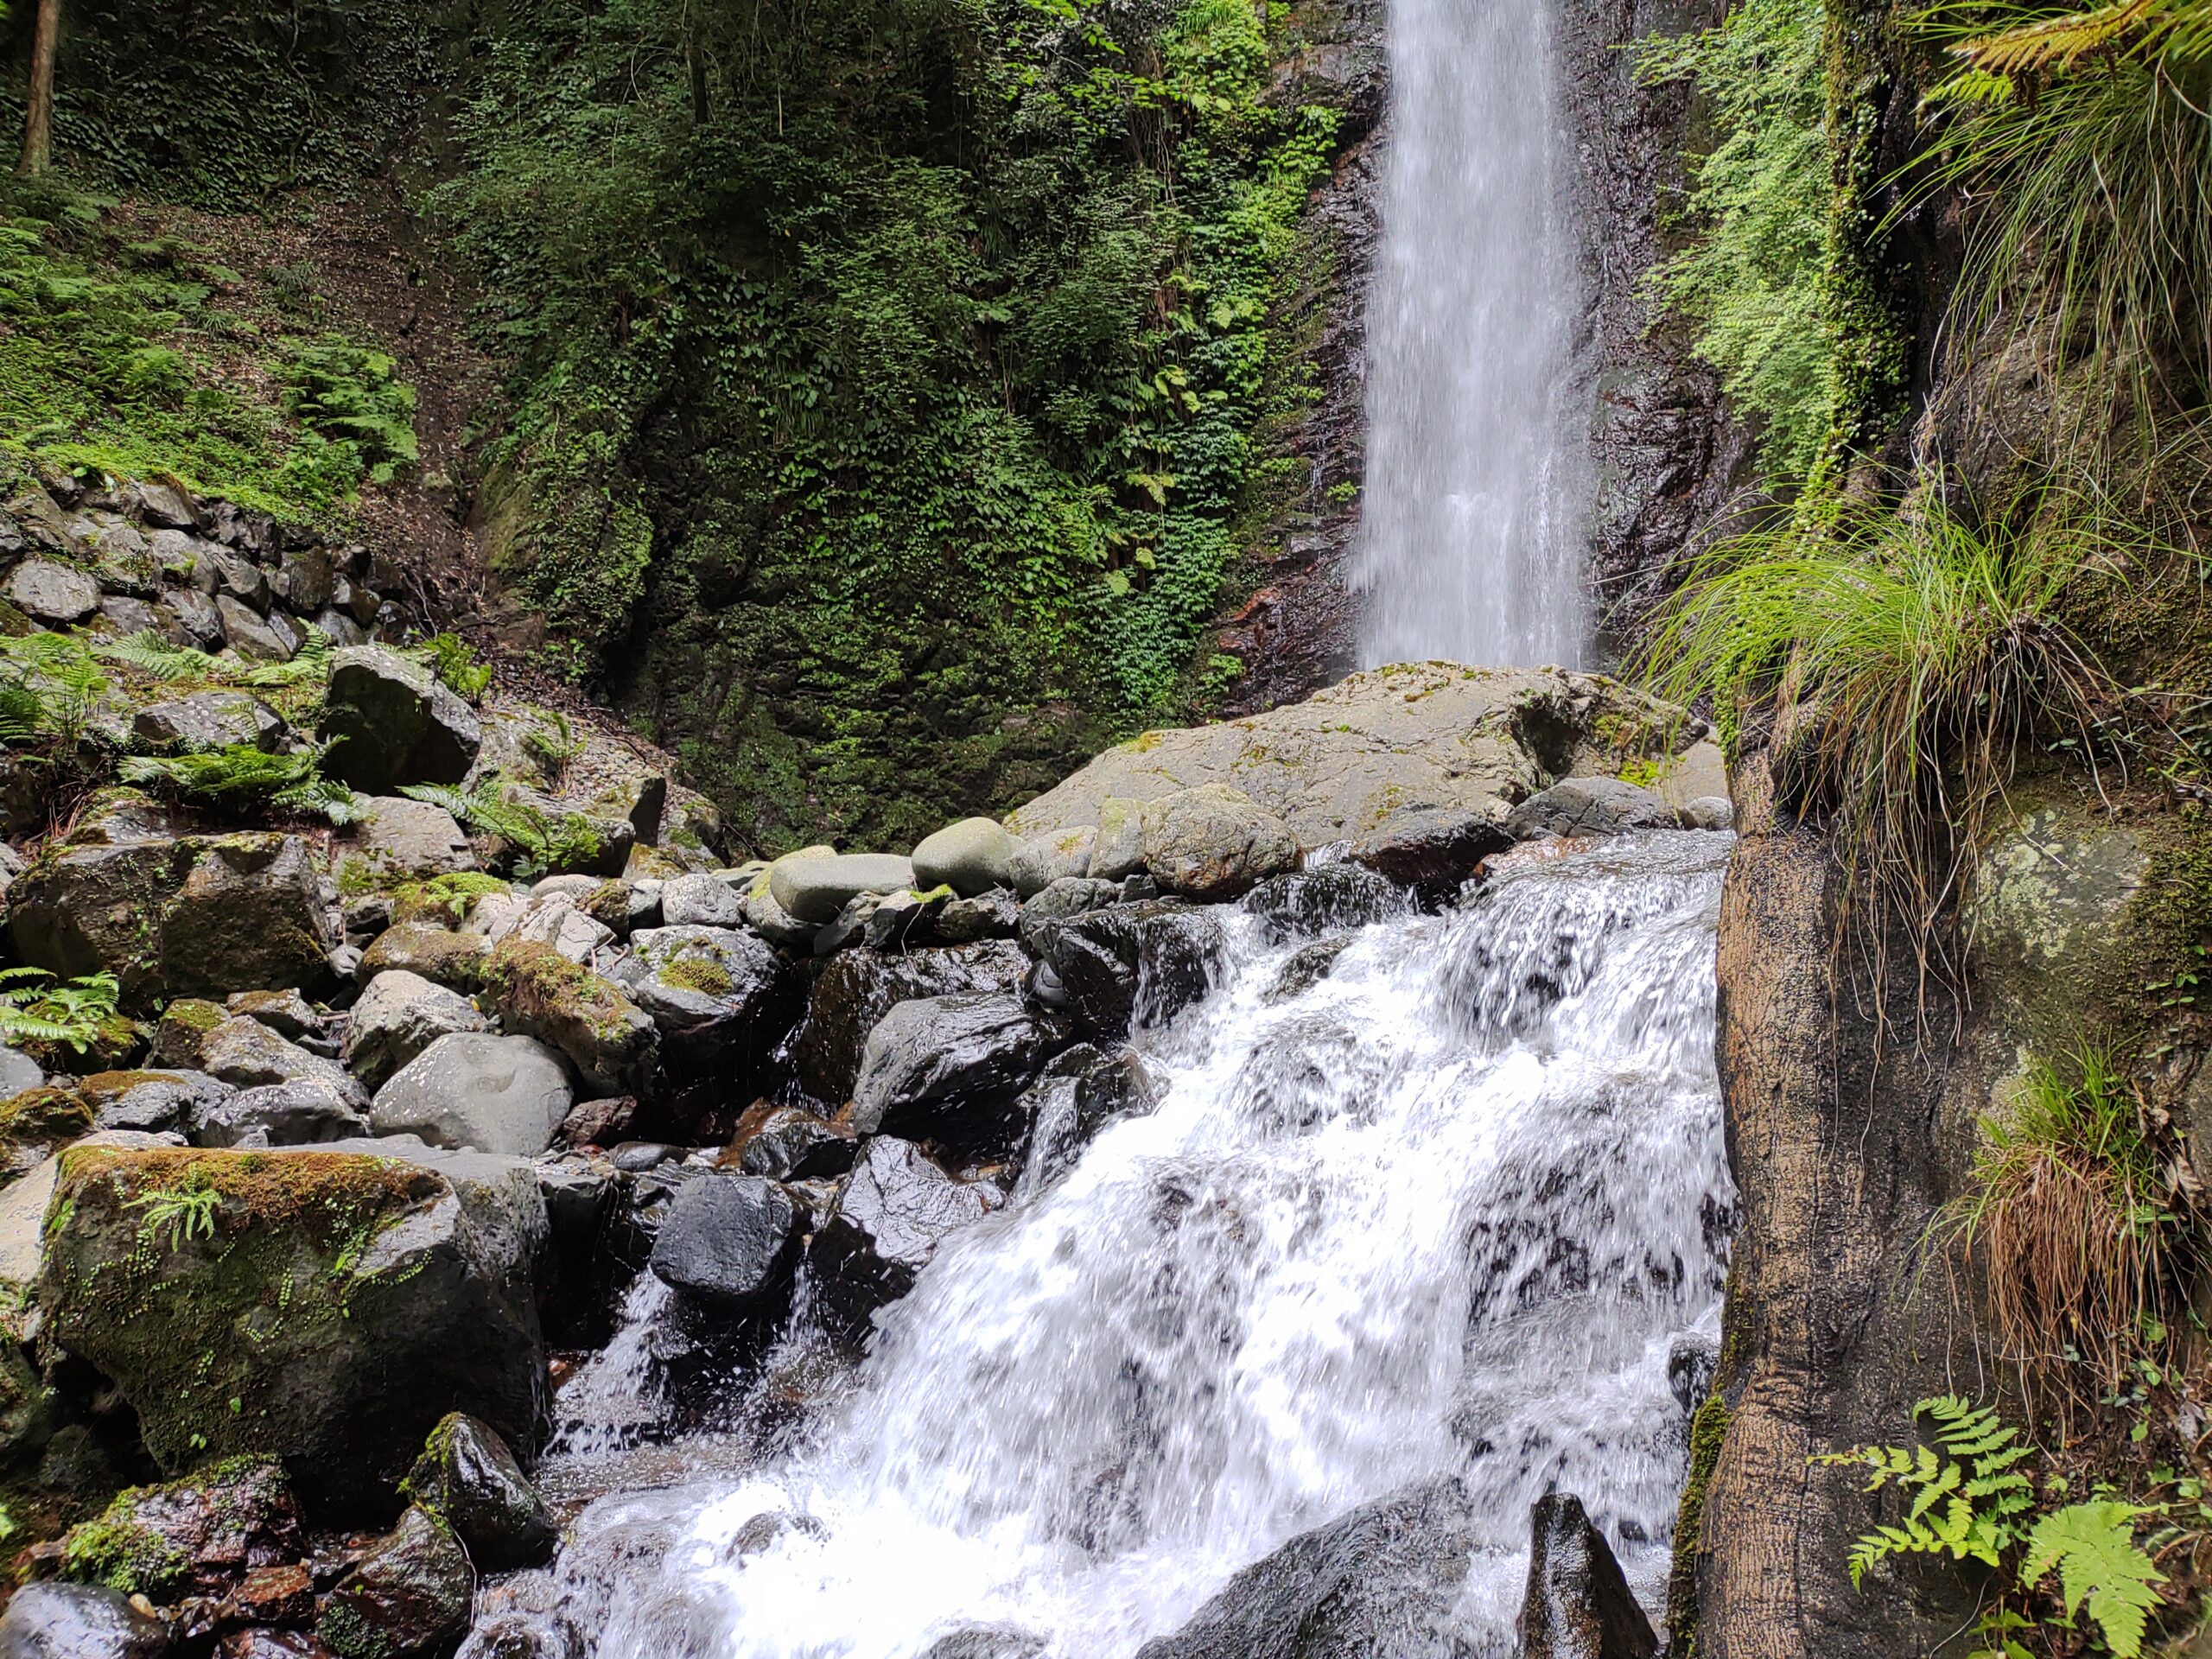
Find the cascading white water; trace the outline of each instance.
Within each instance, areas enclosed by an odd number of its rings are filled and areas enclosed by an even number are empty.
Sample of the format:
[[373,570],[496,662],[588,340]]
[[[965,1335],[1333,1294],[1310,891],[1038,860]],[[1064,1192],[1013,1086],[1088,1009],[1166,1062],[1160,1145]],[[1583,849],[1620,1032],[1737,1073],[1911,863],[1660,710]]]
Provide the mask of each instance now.
[[1474,1498],[1477,1546],[1456,1618],[1465,1651],[1509,1653],[1532,1502],[1553,1484],[1581,1497],[1649,1601],[1660,1577],[1685,1461],[1687,1415],[1669,1375],[1678,1350],[1711,1339],[1731,1205],[1712,1055],[1713,939],[1726,835],[1674,832],[1631,837],[1503,874],[1461,911],[1370,924],[1308,985],[1284,976],[1299,944],[1265,945],[1257,919],[1233,916],[1224,983],[1169,1028],[1139,1039],[1162,1090],[1153,1114],[1109,1124],[1063,1179],[957,1236],[882,1320],[870,1358],[797,1448],[745,1474],[599,1500],[581,1516],[553,1572],[507,1594],[543,1625],[566,1622],[597,1659],[734,1659],[737,1656],[915,1659],[947,1631],[981,1624],[1033,1633],[1056,1659],[1121,1659],[1185,1621],[1233,1572],[1298,1533],[1411,1483],[1457,1473]]
[[1580,664],[1588,629],[1581,581],[1589,494],[1587,443],[1572,419],[1573,340],[1583,300],[1577,254],[1567,219],[1548,0],[1389,0],[1392,118],[1380,246],[1368,302],[1367,451],[1359,550],[1352,578],[1363,598],[1362,660],[1368,666],[1435,658],[1482,664]]

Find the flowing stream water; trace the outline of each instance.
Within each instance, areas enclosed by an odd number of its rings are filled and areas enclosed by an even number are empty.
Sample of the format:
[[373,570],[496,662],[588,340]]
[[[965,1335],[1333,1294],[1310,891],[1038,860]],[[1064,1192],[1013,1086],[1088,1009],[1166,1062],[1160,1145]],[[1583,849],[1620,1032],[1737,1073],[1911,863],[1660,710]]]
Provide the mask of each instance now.
[[[1058,1659],[1122,1659],[1187,1620],[1233,1573],[1300,1533],[1411,1484],[1456,1474],[1474,1499],[1475,1548],[1452,1620],[1459,1652],[1510,1654],[1533,1501],[1553,1486],[1581,1497],[1649,1605],[1656,1605],[1684,1466],[1694,1358],[1713,1344],[1731,1211],[1713,1058],[1713,940],[1727,834],[1666,831],[1518,861],[1453,910],[1379,920],[1349,934],[1318,979],[1310,940],[1270,944],[1259,918],[1233,913],[1221,979],[1207,999],[1136,1042],[1160,1087],[1156,1110],[1107,1126],[1065,1175],[955,1236],[880,1322],[869,1357],[796,1435],[762,1452],[721,1435],[659,1448],[657,1472],[605,1472],[651,1383],[651,1334],[667,1304],[650,1287],[632,1293],[631,1330],[565,1396],[574,1423],[550,1474],[617,1487],[582,1511],[555,1566],[494,1592],[506,1618],[562,1637],[537,1649],[613,1659],[917,1659],[949,1632],[988,1625]],[[467,1659],[503,1654],[487,1627]]]
[[1506,4],[1498,0],[1390,0],[1391,123],[1379,250],[1368,304],[1367,449],[1359,548],[1352,578],[1363,598],[1362,661],[1367,666],[1436,658],[1473,664],[1581,665],[1589,630],[1581,584],[1591,484],[1586,439],[1573,422],[1573,340],[1584,300],[1562,173],[1570,149],[1560,130],[1549,3]]

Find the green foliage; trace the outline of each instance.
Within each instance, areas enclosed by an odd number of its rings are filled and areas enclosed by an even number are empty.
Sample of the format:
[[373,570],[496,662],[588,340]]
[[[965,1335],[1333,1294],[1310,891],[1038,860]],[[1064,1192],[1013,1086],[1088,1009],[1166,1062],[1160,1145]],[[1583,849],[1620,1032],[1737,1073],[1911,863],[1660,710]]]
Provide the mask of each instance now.
[[2135,416],[2148,429],[2161,412],[2159,396],[2190,409],[2212,392],[2212,291],[2202,276],[2212,265],[2212,12],[2201,0],[2130,0],[2084,11],[2039,0],[1948,0],[1922,21],[1926,37],[1949,48],[1957,70],[1929,95],[1928,108],[1940,118],[1939,153],[1923,188],[1967,190],[1992,203],[1973,220],[1957,308],[1973,329],[2031,338],[2054,366],[2087,356],[2107,397],[2090,407],[2103,414],[2112,397],[2132,393]]
[[319,340],[289,341],[282,365],[286,410],[308,429],[354,448],[371,482],[386,484],[420,459],[414,423],[416,399],[414,389],[396,378],[397,362],[389,353],[360,346],[339,336],[327,335]]
[[488,548],[502,575],[546,608],[568,670],[613,669],[617,692],[763,840],[824,828],[895,838],[963,802],[996,805],[1060,769],[1097,726],[1163,718],[1186,694],[1234,553],[1271,345],[1268,325],[1307,189],[1334,151],[1334,111],[1271,100],[1271,64],[1294,45],[1280,17],[1227,0],[1134,9],[1058,0],[871,0],[830,13],[647,0],[609,9],[535,0],[493,42],[458,129],[471,165],[435,201],[483,278],[485,332],[513,358],[515,417],[492,482]]
[[553,812],[527,801],[512,798],[505,780],[495,772],[484,777],[473,791],[439,785],[403,785],[401,793],[442,807],[470,829],[505,842],[516,855],[515,874],[523,878],[582,868],[596,861],[603,849],[600,836],[588,818],[576,812]]
[[[218,302],[219,273],[188,249],[167,250],[158,261],[134,257],[125,232],[105,217],[106,203],[66,195],[35,214],[0,217],[0,448],[34,452],[76,470],[129,477],[175,477],[196,491],[295,519],[327,518],[385,455],[372,435],[294,422],[276,397],[254,389],[292,374],[291,359],[257,359],[251,333]],[[388,402],[407,390],[386,385],[379,394]]]
[[333,645],[320,628],[308,628],[296,656],[283,662],[264,662],[211,654],[174,643],[151,631],[92,643],[88,648],[93,656],[121,664],[164,682],[186,681],[253,690],[271,690],[327,683]]
[[1859,1587],[1866,1573],[1892,1555],[1946,1553],[1957,1560],[1974,1559],[1994,1567],[2016,1541],[2034,1502],[2032,1484],[2018,1465],[2036,1453],[1991,1410],[1954,1395],[1920,1401],[1914,1408],[1915,1419],[1927,1418],[1942,1455],[1925,1445],[1912,1448],[1868,1446],[1815,1458],[1815,1464],[1864,1465],[1872,1471],[1869,1492],[1890,1485],[1915,1494],[1902,1525],[1879,1525],[1856,1541],[1847,1560],[1853,1584]]
[[[1992,1410],[1949,1395],[1918,1402],[1914,1418],[1928,1420],[1936,1447],[1866,1446],[1812,1458],[1813,1465],[1866,1467],[1872,1471],[1869,1492],[1888,1486],[1915,1494],[1902,1525],[1880,1524],[1855,1540],[1847,1562],[1855,1588],[1881,1563],[1905,1554],[1945,1555],[2001,1569],[2011,1560],[2019,1591],[2034,1593],[2056,1568],[2064,1619],[2070,1624],[2085,1605],[2115,1659],[2138,1659],[2149,1614],[2161,1605],[2152,1587],[2166,1580],[2133,1538],[2134,1522],[2158,1510],[2101,1497],[2040,1511],[2035,1486],[2021,1465],[2037,1453]],[[2014,1635],[2031,1627],[2031,1621],[2001,1604],[1986,1612],[1977,1628],[1984,1643],[1976,1659],[2021,1659],[2026,1652]],[[2065,1482],[2053,1478],[2048,1490],[2062,1491]]]
[[1693,80],[1712,109],[1717,140],[1693,165],[1683,220],[1697,233],[1691,245],[1653,270],[1649,290],[1694,323],[1696,351],[1719,371],[1734,410],[1761,424],[1761,459],[1770,476],[1789,480],[1810,473],[1827,438],[1835,402],[1835,338],[1824,273],[1832,181],[1822,75],[1822,0],[1743,0],[1717,28],[1679,36],[1654,36],[1637,43],[1637,75],[1646,82]]
[[101,1034],[103,1026],[116,1014],[120,985],[113,975],[104,972],[61,982],[52,973],[35,968],[20,967],[0,970],[0,1042],[66,1045],[79,1055]]
[[1775,741],[1791,798],[1829,812],[1845,867],[1847,918],[1855,920],[1878,983],[1885,969],[1893,921],[1910,944],[1923,984],[1956,978],[1956,918],[1969,896],[1973,850],[1981,847],[2024,747],[2056,740],[2085,749],[2095,723],[2120,691],[2059,613],[2069,584],[2120,568],[2123,545],[2083,505],[2059,495],[2022,502],[1992,523],[1977,523],[1930,494],[1907,509],[1847,509],[1827,528],[1786,527],[1733,537],[1700,558],[1659,614],[1642,664],[1655,690],[1685,705],[1707,696],[1732,742],[1751,718],[1783,722]]
[[2160,1605],[2152,1586],[2166,1580],[2133,1540],[2133,1522],[2152,1511],[2138,1506],[2107,1500],[2075,1503],[2039,1518],[2031,1533],[2018,1575],[2023,1588],[2035,1588],[2056,1567],[2059,1573],[2063,1603],[2068,1620],[2074,1620],[2084,1605],[2116,1659],[2135,1659],[2141,1650],[2148,1614]]
[[423,656],[437,678],[455,693],[472,702],[478,698],[490,683],[494,673],[490,665],[480,663],[473,649],[456,634],[442,632],[433,636],[423,649]]
[[539,765],[549,782],[557,785],[588,746],[588,739],[576,731],[565,713],[550,710],[550,724],[533,725],[522,737],[523,749]]
[[480,898],[511,892],[510,883],[499,878],[476,870],[448,874],[400,887],[394,894],[396,918],[403,918],[416,910],[442,912],[455,928],[464,922]]
[[245,804],[275,810],[315,813],[335,825],[352,823],[359,812],[354,796],[346,785],[321,775],[321,764],[334,741],[289,753],[270,753],[247,743],[168,757],[127,756],[119,764],[120,775],[128,784],[162,785],[182,794],[226,805]]
[[142,1233],[149,1239],[166,1229],[169,1234],[169,1249],[175,1250],[195,1237],[213,1238],[222,1194],[212,1187],[180,1187],[143,1193],[128,1201],[128,1207],[143,1211]]
[[94,709],[107,689],[107,681],[83,643],[73,636],[56,633],[37,633],[0,639],[0,746],[14,748],[48,747],[63,750],[73,748],[83,737]]

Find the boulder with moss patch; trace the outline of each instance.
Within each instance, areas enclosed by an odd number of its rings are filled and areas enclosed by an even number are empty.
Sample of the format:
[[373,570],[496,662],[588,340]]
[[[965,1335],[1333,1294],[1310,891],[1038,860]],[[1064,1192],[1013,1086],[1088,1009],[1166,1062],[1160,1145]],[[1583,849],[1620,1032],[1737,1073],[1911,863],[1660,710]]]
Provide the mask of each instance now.
[[370,1548],[327,1597],[316,1618],[316,1636],[337,1659],[402,1659],[445,1649],[467,1627],[476,1584],[468,1555],[450,1526],[418,1504],[405,1510],[394,1531]]
[[490,941],[481,935],[415,922],[392,927],[378,936],[364,953],[356,977],[365,985],[384,971],[402,969],[461,992],[472,993],[481,988],[490,954]]
[[632,937],[632,954],[613,969],[616,980],[660,1028],[664,1061],[679,1075],[699,1075],[735,1062],[748,1065],[761,1060],[786,1034],[798,1013],[798,978],[774,949],[752,933],[695,925],[641,929]]
[[505,1441],[486,1424],[458,1411],[440,1421],[403,1484],[403,1492],[415,1503],[445,1520],[466,1544],[472,1561],[486,1571],[509,1570],[544,1559],[558,1537],[556,1527],[542,1496],[525,1477]]
[[553,945],[517,937],[504,942],[494,950],[486,980],[486,997],[509,1030],[540,1039],[566,1054],[592,1091],[601,1095],[645,1094],[652,1080],[656,1059],[657,1033],[653,1020],[613,982],[570,960]]
[[279,1459],[308,1503],[353,1515],[383,1510],[429,1430],[448,1410],[465,1409],[517,1440],[534,1436],[545,1409],[545,1368],[533,1285],[548,1236],[545,1205],[529,1165],[509,1159],[417,1151],[396,1158],[388,1142],[351,1142],[342,1148],[273,1153],[76,1147],[60,1158],[37,1287],[40,1355],[50,1365],[66,1356],[96,1367],[137,1413],[148,1452],[174,1474],[224,1458],[250,1454]]
[[248,1569],[296,1560],[307,1552],[299,1509],[281,1465],[265,1458],[241,1457],[226,1459],[192,1475],[162,1484],[130,1488],[118,1494],[99,1516],[71,1529],[63,1541],[61,1568],[64,1577],[168,1604],[187,1595],[219,1596]]

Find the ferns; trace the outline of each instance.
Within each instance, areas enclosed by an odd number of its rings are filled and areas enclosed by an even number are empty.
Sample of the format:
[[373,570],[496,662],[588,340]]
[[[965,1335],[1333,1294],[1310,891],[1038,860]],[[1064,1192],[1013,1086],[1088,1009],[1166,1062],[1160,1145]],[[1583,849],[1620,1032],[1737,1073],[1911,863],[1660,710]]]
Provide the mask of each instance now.
[[550,784],[557,785],[588,745],[586,737],[576,731],[566,714],[556,710],[550,713],[551,726],[533,726],[521,739],[523,748],[540,767]]
[[80,1055],[115,1014],[119,997],[119,983],[114,975],[105,972],[62,982],[43,969],[20,967],[0,970],[0,1039],[14,1046],[27,1043],[65,1045]]
[[436,677],[457,694],[471,702],[479,697],[490,683],[494,671],[480,662],[472,648],[457,635],[446,631],[434,635],[424,648],[425,658]]
[[82,738],[108,683],[81,641],[71,636],[44,632],[0,639],[0,745],[18,748],[48,743],[60,749],[73,748]]
[[[1866,1446],[1809,1459],[1815,1465],[1862,1465],[1874,1471],[1866,1491],[1891,1486],[1916,1494],[1902,1525],[1879,1524],[1856,1540],[1847,1560],[1854,1588],[1883,1561],[1910,1554],[1942,1555],[2001,1568],[2007,1555],[2024,1545],[2014,1576],[2019,1590],[2034,1592],[2056,1567],[2064,1615],[2071,1622],[2085,1606],[2116,1659],[2138,1659],[2150,1613],[2161,1605],[2152,1587],[2166,1580],[2133,1539],[2133,1522],[2156,1510],[2107,1499],[2077,1503],[2037,1516],[2034,1486],[2020,1465],[2037,1452],[1992,1410],[1950,1395],[1921,1401],[1914,1408],[1915,1421],[1928,1420],[1937,1449]],[[1993,1655],[2024,1651],[2004,1635],[2026,1623],[2001,1607],[1981,1621]]]
[[1929,1448],[1865,1446],[1813,1459],[1821,1465],[1859,1464],[1874,1471],[1866,1490],[1872,1491],[1891,1484],[1916,1493],[1902,1526],[1880,1525],[1857,1540],[1847,1560],[1853,1585],[1859,1588],[1866,1572],[1893,1554],[1948,1553],[1954,1560],[1974,1559],[1996,1567],[2003,1552],[2015,1541],[2021,1517],[2033,1507],[2033,1486],[2017,1465],[2035,1452],[1991,1411],[1955,1396],[1941,1396],[1916,1404],[1915,1417],[1929,1419],[1943,1457]]
[[494,772],[483,778],[473,791],[437,785],[402,785],[400,793],[443,808],[467,828],[505,842],[519,854],[514,870],[523,876],[581,868],[597,860],[602,849],[601,839],[589,820],[580,813],[552,813],[528,802],[507,798],[505,781]]
[[290,341],[283,367],[287,410],[308,427],[331,440],[350,445],[358,453],[372,483],[388,483],[420,459],[415,427],[416,391],[396,377],[397,361],[388,353],[357,346],[338,336],[327,336],[317,341]]
[[278,810],[316,813],[335,825],[351,823],[358,813],[352,791],[341,784],[321,776],[320,765],[336,740],[288,754],[270,754],[248,743],[168,757],[128,756],[119,765],[125,782],[164,785],[183,794],[222,802],[245,799]]
[[166,1227],[169,1232],[169,1249],[174,1252],[195,1237],[213,1238],[222,1195],[213,1188],[200,1187],[143,1193],[128,1201],[127,1207],[143,1211],[141,1235],[150,1240]]
[[194,681],[250,689],[268,690],[312,683],[327,677],[332,644],[320,628],[308,628],[299,651],[289,661],[251,663],[213,655],[171,642],[150,630],[92,646],[93,653],[165,682]]

